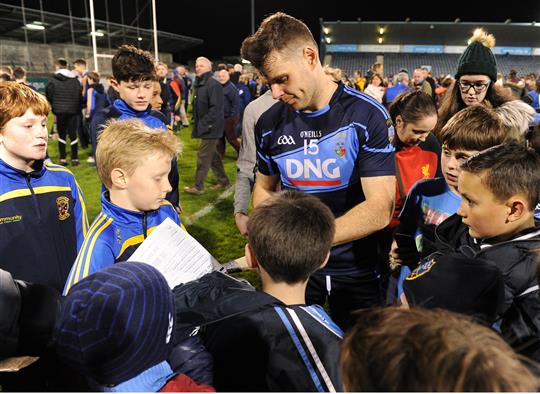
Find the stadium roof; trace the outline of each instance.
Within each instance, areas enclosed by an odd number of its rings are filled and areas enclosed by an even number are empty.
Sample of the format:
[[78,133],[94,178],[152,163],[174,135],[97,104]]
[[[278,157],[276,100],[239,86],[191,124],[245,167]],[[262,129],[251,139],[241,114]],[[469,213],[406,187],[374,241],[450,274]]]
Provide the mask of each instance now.
[[[483,27],[495,36],[497,46],[540,48],[540,23],[493,23],[453,22],[403,22],[327,21],[321,20],[321,41],[327,37],[334,44],[377,44],[379,37],[383,37],[385,45],[403,45],[407,44],[426,45],[467,45],[466,41],[470,38],[474,29],[478,27]],[[384,31],[381,36],[380,32],[381,27]],[[328,34],[324,31],[328,28]]]
[[[25,42],[25,31],[29,42],[46,43],[60,43],[84,45],[91,45],[90,18],[69,17],[69,15],[43,11],[0,3],[0,37],[7,39],[12,39]],[[130,43],[148,50],[153,49],[153,33],[152,29],[146,29],[99,20],[95,20],[96,37],[98,47],[103,48],[107,47],[114,49],[123,44]],[[203,40],[191,37],[158,30],[158,47],[160,52],[179,53],[186,49],[202,44]],[[23,20],[32,25],[31,28],[25,27]]]

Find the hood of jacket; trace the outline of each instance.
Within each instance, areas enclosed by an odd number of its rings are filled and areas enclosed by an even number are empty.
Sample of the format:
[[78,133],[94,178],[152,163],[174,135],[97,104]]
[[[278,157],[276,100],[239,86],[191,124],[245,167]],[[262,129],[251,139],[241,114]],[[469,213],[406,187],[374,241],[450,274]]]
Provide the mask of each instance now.
[[74,73],[69,70],[65,69],[59,69],[54,73],[53,77],[61,81],[64,81],[71,78],[77,78],[77,77]]

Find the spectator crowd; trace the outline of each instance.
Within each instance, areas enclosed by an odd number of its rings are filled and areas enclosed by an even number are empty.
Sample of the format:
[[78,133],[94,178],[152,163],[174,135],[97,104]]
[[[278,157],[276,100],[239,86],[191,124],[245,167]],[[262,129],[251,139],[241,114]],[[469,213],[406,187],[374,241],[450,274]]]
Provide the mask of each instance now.
[[[540,379],[540,78],[534,74],[501,76],[492,50],[496,37],[481,29],[475,30],[452,75],[434,76],[426,65],[385,76],[383,64],[375,63],[365,74],[358,69],[351,78],[341,70],[321,63],[317,44],[305,23],[280,11],[266,18],[255,33],[243,40],[240,54],[251,64],[248,69],[198,56],[193,67],[156,62],[149,52],[123,44],[111,60],[112,76],[88,70],[85,59],[57,59],[44,95],[28,84],[24,68],[1,67],[0,80],[0,391],[212,392],[217,391],[539,391]],[[153,230],[167,219],[187,232],[180,218],[182,193],[198,198],[210,189],[231,189],[234,182],[234,222],[246,241],[244,263],[215,264],[213,272],[170,288],[166,275],[147,263],[127,261]],[[69,167],[94,166],[101,181],[101,213],[89,224],[84,194]],[[188,126],[199,141],[194,184],[179,190],[178,158],[183,148],[177,132]],[[237,179],[227,176],[223,162],[229,144],[237,158]],[[230,274],[241,269],[257,270],[261,280],[259,288]],[[46,153],[52,135],[58,144],[58,164]],[[79,163],[79,149],[89,151],[87,163]],[[215,173],[216,183],[208,185],[208,171]]]

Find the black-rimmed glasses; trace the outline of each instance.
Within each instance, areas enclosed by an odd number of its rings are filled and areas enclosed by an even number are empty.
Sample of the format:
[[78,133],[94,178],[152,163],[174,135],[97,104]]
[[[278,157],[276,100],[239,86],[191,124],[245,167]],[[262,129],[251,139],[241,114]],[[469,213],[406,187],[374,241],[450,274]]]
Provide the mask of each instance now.
[[487,89],[491,82],[492,81],[483,82],[485,81],[480,81],[472,82],[459,80],[459,84],[461,91],[465,93],[469,91],[471,87],[474,88],[475,93],[481,93]]

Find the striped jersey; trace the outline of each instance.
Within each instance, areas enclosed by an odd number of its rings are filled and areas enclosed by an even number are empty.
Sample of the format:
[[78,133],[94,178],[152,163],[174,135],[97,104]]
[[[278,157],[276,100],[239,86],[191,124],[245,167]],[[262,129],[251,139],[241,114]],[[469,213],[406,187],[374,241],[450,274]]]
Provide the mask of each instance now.
[[111,203],[108,197],[108,192],[104,192],[101,197],[102,210],[92,224],[77,257],[73,259],[74,263],[65,284],[64,295],[68,293],[70,288],[82,279],[95,272],[121,261],[127,261],[139,246],[153,230],[167,218],[171,219],[180,226],[180,219],[174,207],[167,201],[163,201],[159,209],[154,211],[142,212],[128,210]]
[[12,167],[0,159],[0,268],[10,272],[14,278],[50,286],[61,291],[67,278],[71,265],[74,260],[88,230],[88,226],[85,202],[81,191],[72,173],[62,165],[43,165],[43,162],[37,162],[34,171],[27,173]]
[[[391,120],[385,108],[369,96],[347,87],[340,83],[327,106],[315,112],[296,111],[282,102],[278,102],[262,115],[255,128],[258,169],[264,175],[279,177],[282,188],[293,188],[315,195],[328,205],[337,218],[365,200],[360,178],[364,177],[395,176],[394,130]],[[332,248],[329,264],[322,271],[328,274],[338,274],[345,275],[373,269],[377,259],[376,241],[372,235],[349,243]]]

